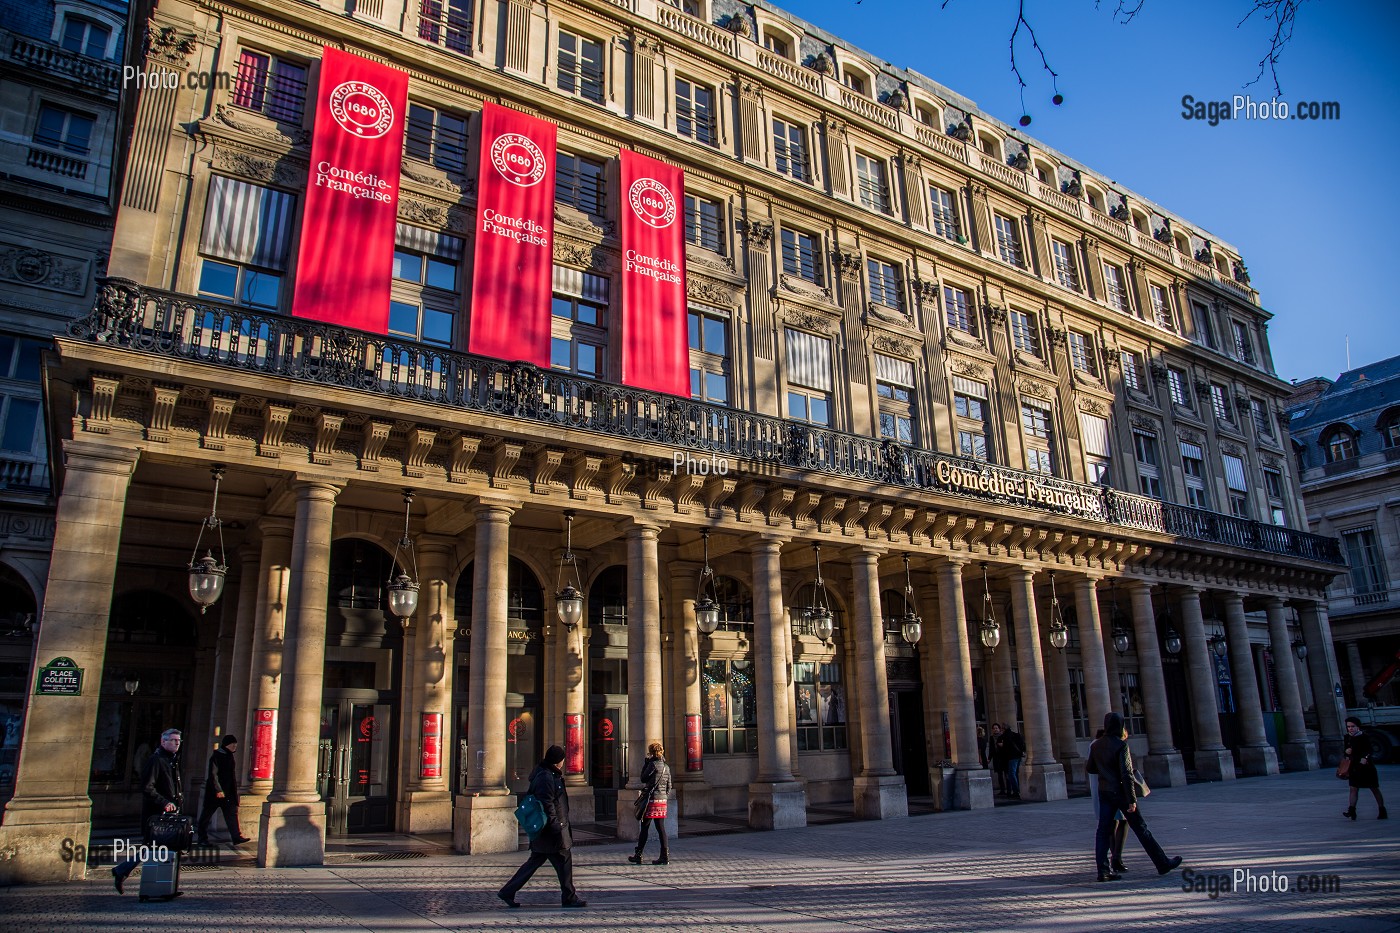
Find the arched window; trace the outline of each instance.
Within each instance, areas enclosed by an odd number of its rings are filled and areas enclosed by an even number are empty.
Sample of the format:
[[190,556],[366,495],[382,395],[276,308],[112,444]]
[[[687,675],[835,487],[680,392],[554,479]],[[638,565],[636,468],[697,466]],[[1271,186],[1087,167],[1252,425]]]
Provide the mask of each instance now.
[[1297,470],[1300,476],[1307,467],[1306,445],[1294,440],[1292,444]]
[[1383,448],[1388,451],[1395,451],[1400,453],[1400,407],[1394,407],[1384,412],[1377,423],[1377,429],[1381,435]]
[[1354,459],[1357,455],[1357,441],[1355,432],[1346,426],[1339,426],[1328,431],[1323,437],[1321,444],[1326,455],[1326,463],[1336,463]]

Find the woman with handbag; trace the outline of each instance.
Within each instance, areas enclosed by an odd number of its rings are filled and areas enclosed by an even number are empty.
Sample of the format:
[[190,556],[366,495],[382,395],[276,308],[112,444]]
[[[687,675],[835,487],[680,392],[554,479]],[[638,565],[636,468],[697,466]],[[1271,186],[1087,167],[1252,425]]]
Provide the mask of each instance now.
[[1337,771],[1338,777],[1346,778],[1349,785],[1349,808],[1342,814],[1353,821],[1357,819],[1356,806],[1359,789],[1365,788],[1371,791],[1378,805],[1378,819],[1389,818],[1379,789],[1377,769],[1371,759],[1374,752],[1371,740],[1363,733],[1360,720],[1356,717],[1346,717],[1345,753]]
[[648,747],[648,755],[640,776],[644,787],[638,799],[636,815],[640,825],[635,853],[627,861],[640,865],[647,840],[649,826],[654,823],[661,850],[660,855],[652,864],[664,865],[669,863],[669,850],[665,827],[668,797],[672,787],[671,771],[664,758],[664,750],[661,742],[652,742]]
[[1147,826],[1138,806],[1138,799],[1145,795],[1146,788],[1137,780],[1122,718],[1118,713],[1112,712],[1105,715],[1103,735],[1090,746],[1086,771],[1098,778],[1099,819],[1095,841],[1095,857],[1099,882],[1118,880],[1121,876],[1110,863],[1111,839],[1115,813],[1120,811],[1160,875],[1165,875],[1178,867],[1182,861],[1181,856],[1168,857]]

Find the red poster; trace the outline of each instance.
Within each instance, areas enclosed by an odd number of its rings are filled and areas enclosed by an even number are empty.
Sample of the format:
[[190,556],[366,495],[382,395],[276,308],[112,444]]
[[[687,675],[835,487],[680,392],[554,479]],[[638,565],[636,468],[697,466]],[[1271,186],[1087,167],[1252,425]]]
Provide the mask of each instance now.
[[421,744],[422,742],[420,778],[436,778],[442,776],[441,757],[441,736],[443,717],[442,713],[422,713],[421,718]]
[[250,775],[251,780],[269,780],[273,778],[273,769],[277,713],[277,709],[257,709],[255,712]]
[[621,246],[623,251],[621,380],[625,385],[686,397],[690,396],[685,274],[684,270],[685,240],[683,177],[682,170],[623,148],[621,152]]
[[577,713],[565,714],[565,730],[566,774],[583,774],[584,764],[582,737],[582,714]]
[[701,718],[700,714],[687,714],[685,723],[686,761],[686,771],[691,772],[702,771]]
[[554,204],[557,127],[552,123],[488,102],[483,107],[469,351],[473,353],[510,361],[521,360],[543,367],[550,366]]
[[393,255],[407,97],[407,73],[327,46],[323,54],[317,91],[309,177],[292,306],[292,315],[377,333],[387,333]]

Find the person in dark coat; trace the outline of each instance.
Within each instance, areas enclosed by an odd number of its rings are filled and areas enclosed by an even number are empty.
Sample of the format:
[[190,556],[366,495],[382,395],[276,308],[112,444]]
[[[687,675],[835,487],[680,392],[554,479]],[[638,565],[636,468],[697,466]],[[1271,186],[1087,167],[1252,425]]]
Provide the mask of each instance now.
[[[162,733],[160,745],[148,760],[142,774],[142,825],[143,839],[146,845],[153,845],[151,820],[160,814],[179,812],[183,802],[179,755],[182,739],[180,730],[171,728]],[[140,862],[136,858],[122,862],[113,868],[114,884],[118,893],[123,893],[123,883]]]
[[669,864],[669,852],[665,826],[668,799],[672,788],[672,779],[669,767],[664,758],[664,750],[661,742],[652,742],[648,747],[648,755],[640,776],[643,787],[638,803],[639,834],[634,855],[628,857],[629,862],[640,865],[647,840],[649,827],[654,823],[660,846],[660,857],[652,862],[661,865]]
[[[1114,815],[1114,827],[1110,842],[1110,865],[1112,870],[1119,873],[1125,873],[1127,869],[1122,860],[1122,854],[1128,831],[1128,823],[1122,816],[1121,812],[1116,811]],[[1097,780],[1091,777],[1088,781],[1092,804],[1092,811],[1097,828],[1099,800],[1099,784]],[[1103,738],[1105,732],[1101,727],[1097,731],[1095,739]]]
[[239,845],[250,840],[241,833],[238,814],[239,794],[235,754],[238,747],[238,741],[234,735],[224,735],[219,748],[210,756],[204,793],[203,806],[197,827],[199,845],[207,845],[209,824],[215,812],[222,812],[232,845]]
[[560,766],[565,757],[564,749],[556,744],[548,748],[542,761],[534,768],[529,777],[529,792],[540,801],[547,819],[545,827],[530,842],[531,855],[496,895],[513,909],[520,906],[514,897],[545,861],[549,861],[557,873],[561,891],[562,907],[583,908],[587,902],[579,898],[572,881],[572,840],[569,816],[569,803]]
[[1005,723],[1003,727],[1001,741],[1005,751],[1007,789],[1009,797],[1020,800],[1019,772],[1026,749],[1023,737],[1012,729],[1010,723]]
[[1378,819],[1387,819],[1388,815],[1379,786],[1377,769],[1371,759],[1375,752],[1371,739],[1363,733],[1360,720],[1356,717],[1347,717],[1346,722],[1346,735],[1344,741],[1345,754],[1350,762],[1347,778],[1349,787],[1349,807],[1342,815],[1353,820],[1357,820],[1356,805],[1359,790],[1365,788],[1372,792],[1378,807]]
[[1104,718],[1104,734],[1090,746],[1087,772],[1098,777],[1099,814],[1095,842],[1095,857],[1099,881],[1112,881],[1122,877],[1110,864],[1110,850],[1116,812],[1121,812],[1160,874],[1166,874],[1182,864],[1182,857],[1168,857],[1147,826],[1137,804],[1137,788],[1132,760],[1121,715],[1110,712]]
[[1008,782],[1006,748],[1003,738],[1001,724],[995,722],[991,724],[987,745],[987,755],[998,785],[997,796],[1009,796],[1009,786]]

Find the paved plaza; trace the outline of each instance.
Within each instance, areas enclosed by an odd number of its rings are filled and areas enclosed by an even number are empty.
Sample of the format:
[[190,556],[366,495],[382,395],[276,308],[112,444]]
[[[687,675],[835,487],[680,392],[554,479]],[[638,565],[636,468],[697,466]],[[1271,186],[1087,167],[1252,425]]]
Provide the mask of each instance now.
[[[335,840],[325,868],[259,870],[227,853],[219,866],[197,866],[181,878],[185,896],[171,903],[138,902],[139,875],[131,877],[124,897],[114,893],[107,864],[93,869],[86,884],[0,889],[0,930],[170,933],[228,931],[417,931],[576,930],[600,933],[624,930],[780,933],[852,933],[856,931],[1141,930],[1400,931],[1400,819],[1377,821],[1374,803],[1364,791],[1357,823],[1343,819],[1347,788],[1329,770],[1154,791],[1143,809],[1167,852],[1184,856],[1183,871],[1159,878],[1132,837],[1124,854],[1130,872],[1121,882],[1096,883],[1090,854],[1092,822],[1086,797],[1046,804],[1002,804],[993,811],[934,813],[886,822],[838,822],[798,830],[684,836],[672,844],[673,864],[654,867],[655,841],[641,867],[626,863],[627,843],[584,844],[575,849],[575,881],[589,908],[564,911],[548,864],[520,894],[521,910],[509,910],[494,895],[525,854],[467,856],[452,854],[430,840]],[[1251,873],[1255,882],[1287,878],[1288,891],[1230,891],[1235,870]],[[1382,788],[1400,805],[1400,767],[1381,768]],[[1186,877],[1199,878],[1200,891],[1182,891]]]

